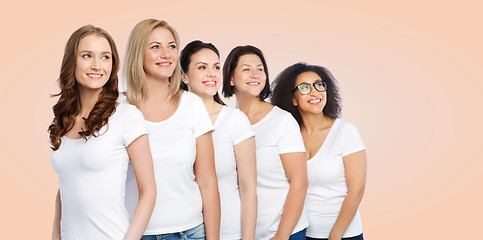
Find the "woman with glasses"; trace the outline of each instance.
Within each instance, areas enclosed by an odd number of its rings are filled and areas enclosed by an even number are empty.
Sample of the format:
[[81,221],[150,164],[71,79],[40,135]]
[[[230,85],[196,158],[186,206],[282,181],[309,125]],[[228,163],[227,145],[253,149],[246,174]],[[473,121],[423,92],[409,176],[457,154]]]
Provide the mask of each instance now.
[[328,239],[332,240],[347,239],[363,240],[361,221],[358,208],[364,192],[366,177],[366,158],[365,147],[357,129],[352,124],[339,119],[341,108],[341,101],[335,79],[328,70],[320,66],[297,63],[287,68],[278,75],[274,82],[275,86],[272,101],[277,106],[291,113],[299,124],[306,148],[307,166],[309,184],[305,204],[307,213],[309,217],[309,226],[307,230],[307,239]]
[[305,239],[305,229],[308,225],[308,220],[303,208],[308,183],[307,178],[305,155],[305,150],[299,126],[291,114],[264,101],[270,93],[267,64],[260,49],[252,46],[240,46],[233,49],[228,55],[223,68],[223,92],[225,97],[230,97],[235,93],[237,100],[237,105],[247,116],[255,133],[256,153],[257,185],[258,211],[255,238],[259,240],[268,239]]

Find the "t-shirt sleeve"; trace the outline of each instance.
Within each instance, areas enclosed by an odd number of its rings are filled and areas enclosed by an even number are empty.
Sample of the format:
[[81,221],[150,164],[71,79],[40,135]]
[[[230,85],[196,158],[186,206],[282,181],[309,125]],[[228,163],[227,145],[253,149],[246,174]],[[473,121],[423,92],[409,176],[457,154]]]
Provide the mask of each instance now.
[[192,97],[193,97],[192,106],[193,115],[194,127],[194,134],[195,138],[197,138],[202,135],[208,132],[213,131],[213,125],[205,106],[201,99],[193,94]]
[[343,135],[342,141],[343,145],[342,150],[342,156],[346,156],[353,153],[366,149],[364,145],[361,137],[358,130],[357,129],[354,125],[350,123],[346,123],[343,130]]
[[233,138],[233,145],[236,145],[241,142],[255,135],[254,132],[251,127],[251,124],[248,118],[244,113],[237,109],[236,108],[233,112],[232,120]]
[[280,154],[296,152],[305,152],[305,148],[302,136],[301,135],[299,126],[297,122],[290,114],[286,114],[281,121],[279,125],[279,130],[280,136],[278,144],[279,155]]
[[132,105],[126,104],[126,110],[122,117],[122,124],[123,128],[122,137],[123,144],[127,147],[136,139],[142,135],[148,134],[147,128],[142,113],[136,107]]

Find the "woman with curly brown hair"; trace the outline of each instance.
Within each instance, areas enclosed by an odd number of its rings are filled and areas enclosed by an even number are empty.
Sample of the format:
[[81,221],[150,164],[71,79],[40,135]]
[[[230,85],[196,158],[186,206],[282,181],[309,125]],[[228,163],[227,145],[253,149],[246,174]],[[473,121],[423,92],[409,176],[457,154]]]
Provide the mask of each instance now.
[[358,208],[364,192],[366,175],[366,160],[365,147],[357,129],[350,123],[340,120],[341,102],[336,81],[330,72],[324,67],[302,63],[297,63],[283,70],[274,81],[275,87],[273,92],[272,101],[275,105],[291,113],[299,124],[306,148],[307,168],[309,183],[305,204],[310,225],[307,229],[307,240],[318,239],[341,240],[363,240],[361,221]]
[[[53,107],[54,119],[49,128],[50,138],[53,150],[51,158],[52,164],[59,177],[59,190],[57,194],[52,239],[139,239],[144,231],[154,208],[156,189],[146,127],[141,114],[135,106],[117,103],[118,93],[118,81],[119,57],[115,43],[109,34],[103,29],[89,25],[80,28],[73,33],[66,44],[59,80],[60,92],[58,101]],[[129,161],[131,162],[136,174],[140,195],[140,200],[131,224],[124,203],[125,186]]]

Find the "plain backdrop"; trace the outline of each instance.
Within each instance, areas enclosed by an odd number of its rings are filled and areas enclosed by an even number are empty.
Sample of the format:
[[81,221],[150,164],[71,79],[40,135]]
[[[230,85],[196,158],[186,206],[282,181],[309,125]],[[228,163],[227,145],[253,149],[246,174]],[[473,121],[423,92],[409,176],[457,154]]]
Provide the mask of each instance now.
[[57,80],[65,44],[71,33],[83,25],[92,24],[105,29],[115,38],[122,60],[125,54],[128,35],[136,23],[147,18],[164,19],[178,30],[182,46],[195,39],[213,43],[219,48],[223,60],[234,46],[250,44],[259,47],[266,55],[271,80],[288,65],[302,61],[327,67],[339,82],[343,99],[343,120],[354,123],[358,128],[366,145],[369,163],[366,193],[360,207],[365,237],[370,240],[427,239],[466,239],[481,235],[483,164],[483,111],[483,58],[482,3],[478,1],[371,1],[274,1],[137,1],[133,2],[105,1],[13,1],[0,3],[0,190],[0,226],[2,239],[23,238],[49,239],[58,180],[51,166],[47,128],[53,117],[51,108],[57,99],[48,96],[58,92]]

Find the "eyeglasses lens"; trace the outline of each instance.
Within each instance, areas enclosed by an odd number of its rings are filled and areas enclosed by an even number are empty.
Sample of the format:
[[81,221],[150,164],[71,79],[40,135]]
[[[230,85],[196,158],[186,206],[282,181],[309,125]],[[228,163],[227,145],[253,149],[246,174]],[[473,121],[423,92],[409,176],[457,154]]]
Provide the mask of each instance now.
[[298,86],[298,88],[301,94],[305,95],[306,94],[310,93],[311,89],[311,86],[308,84],[302,84]]

